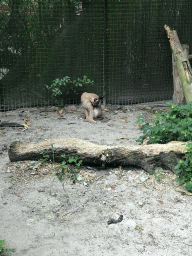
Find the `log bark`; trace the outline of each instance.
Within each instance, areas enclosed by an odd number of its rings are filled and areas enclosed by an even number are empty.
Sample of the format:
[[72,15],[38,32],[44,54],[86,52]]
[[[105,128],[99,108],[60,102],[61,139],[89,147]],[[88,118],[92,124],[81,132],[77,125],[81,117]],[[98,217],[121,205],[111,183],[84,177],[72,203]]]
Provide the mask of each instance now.
[[38,160],[42,158],[42,154],[39,154],[43,151],[50,156],[51,160],[54,154],[54,160],[59,162],[63,161],[62,154],[66,154],[66,159],[71,156],[78,156],[79,159],[83,160],[83,165],[108,166],[135,166],[143,168],[145,171],[149,172],[153,171],[157,167],[161,167],[175,172],[174,166],[175,167],[179,159],[181,159],[185,152],[186,144],[182,142],[171,142],[167,144],[136,145],[118,146],[111,146],[99,145],[88,142],[80,139],[73,138],[71,139],[67,139],[49,140],[45,141],[35,144],[25,144],[18,142],[13,142],[10,146],[8,151],[9,155],[10,161],[15,162],[15,161],[32,160]]
[[[185,104],[185,98],[182,83],[177,69],[177,65],[174,59],[173,52],[172,54],[172,60],[173,76],[173,88],[174,86],[173,102],[176,104]],[[186,50],[187,57],[189,54],[189,46],[183,44],[182,47],[185,52]]]
[[179,76],[182,84],[186,102],[192,101],[192,71],[187,51],[184,49],[183,48],[181,44],[176,31],[175,30],[171,30],[169,26],[165,25],[164,27],[167,33],[168,39],[169,37],[170,44],[172,51],[173,57],[176,64]]

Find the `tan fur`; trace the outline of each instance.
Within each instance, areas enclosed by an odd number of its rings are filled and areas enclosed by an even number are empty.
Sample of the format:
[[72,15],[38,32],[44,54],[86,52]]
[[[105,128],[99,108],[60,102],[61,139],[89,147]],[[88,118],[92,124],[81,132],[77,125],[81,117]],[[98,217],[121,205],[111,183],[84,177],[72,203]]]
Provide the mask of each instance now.
[[95,121],[93,120],[93,116],[94,118],[101,117],[102,115],[101,103],[99,97],[99,96],[93,93],[90,93],[84,92],[81,97],[81,101],[84,111],[86,118],[86,120],[92,123],[95,123]]

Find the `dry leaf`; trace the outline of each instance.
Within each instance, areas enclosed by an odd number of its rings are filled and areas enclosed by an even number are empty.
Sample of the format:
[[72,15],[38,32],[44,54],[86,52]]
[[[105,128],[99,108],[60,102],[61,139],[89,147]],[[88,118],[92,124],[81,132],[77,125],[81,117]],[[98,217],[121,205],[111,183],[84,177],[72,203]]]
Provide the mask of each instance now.
[[127,123],[129,122],[125,119],[123,119],[120,121]]
[[61,111],[58,111],[61,116],[63,113],[63,109],[59,110]]
[[159,200],[157,201],[161,204],[163,204],[163,201]]
[[106,185],[107,188],[115,189],[115,186],[113,185]]
[[20,197],[20,193],[16,193],[16,196]]
[[104,111],[109,112],[111,111],[107,109],[103,109],[105,110]]
[[69,113],[75,113],[75,112],[74,108],[73,110],[67,109],[65,110]]

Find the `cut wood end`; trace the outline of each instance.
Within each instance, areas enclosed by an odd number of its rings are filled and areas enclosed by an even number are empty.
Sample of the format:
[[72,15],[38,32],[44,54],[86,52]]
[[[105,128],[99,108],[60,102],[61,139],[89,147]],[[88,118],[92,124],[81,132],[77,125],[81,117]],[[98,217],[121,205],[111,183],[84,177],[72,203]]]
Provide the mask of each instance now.
[[169,26],[165,25],[164,24],[164,28],[166,31],[169,38],[169,34],[171,33],[171,30]]

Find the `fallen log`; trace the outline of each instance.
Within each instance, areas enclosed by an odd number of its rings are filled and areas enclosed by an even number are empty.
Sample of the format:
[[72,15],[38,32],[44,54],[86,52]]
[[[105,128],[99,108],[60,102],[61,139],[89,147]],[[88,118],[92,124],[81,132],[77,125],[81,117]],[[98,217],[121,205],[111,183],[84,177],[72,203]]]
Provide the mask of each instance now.
[[140,167],[146,171],[149,172],[153,171],[156,167],[161,167],[167,169],[169,169],[174,172],[175,171],[174,167],[175,167],[179,159],[183,157],[185,151],[186,145],[184,142],[171,142],[167,144],[136,145],[118,146],[112,146],[100,145],[94,144],[80,139],[74,138],[69,139],[65,139],[51,140],[44,141],[36,144],[24,144],[20,142],[13,142],[10,146],[8,151],[9,157],[12,162],[27,160],[38,160],[42,158],[41,152],[45,151],[46,155],[49,155],[51,160],[54,156],[54,161],[63,162],[62,154],[66,154],[66,159],[71,156],[76,156],[83,161],[83,165],[108,166],[135,166]]

